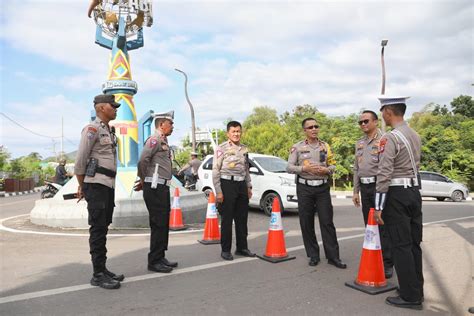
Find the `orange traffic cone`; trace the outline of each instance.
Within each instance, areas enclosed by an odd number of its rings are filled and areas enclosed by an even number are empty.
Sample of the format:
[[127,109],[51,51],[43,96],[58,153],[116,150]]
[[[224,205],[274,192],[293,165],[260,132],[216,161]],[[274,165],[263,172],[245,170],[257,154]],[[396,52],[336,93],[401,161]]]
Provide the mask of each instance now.
[[268,234],[268,236],[265,255],[261,256],[258,256],[259,258],[272,263],[276,263],[289,260],[295,259],[295,257],[290,257],[287,252],[285,242],[281,216],[279,197],[273,199],[272,210]]
[[174,231],[184,230],[188,228],[183,224],[183,219],[182,212],[181,208],[179,204],[179,198],[180,194],[178,186],[177,188],[176,186],[174,194],[173,203],[171,209],[170,217],[169,222],[169,229],[173,231]]
[[206,215],[206,219],[204,231],[204,235],[202,240],[197,240],[201,243],[206,245],[211,244],[216,244],[220,243],[220,233],[217,213],[215,196],[212,191],[209,196],[207,210]]
[[369,212],[364,241],[361,257],[358,275],[354,282],[345,282],[346,286],[356,289],[369,294],[373,295],[390,291],[396,288],[396,286],[386,281],[385,277],[380,238],[378,226],[375,222],[374,215],[374,208],[371,208]]

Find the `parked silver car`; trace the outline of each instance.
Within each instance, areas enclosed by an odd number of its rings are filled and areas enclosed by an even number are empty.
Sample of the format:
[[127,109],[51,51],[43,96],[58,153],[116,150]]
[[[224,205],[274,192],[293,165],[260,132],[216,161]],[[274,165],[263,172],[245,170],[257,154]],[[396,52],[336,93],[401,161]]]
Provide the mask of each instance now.
[[460,202],[468,197],[469,193],[468,188],[464,185],[460,183],[454,182],[450,179],[444,175],[433,172],[420,171],[422,183],[421,196],[426,197],[435,197],[439,201],[443,201],[448,198],[455,202]]

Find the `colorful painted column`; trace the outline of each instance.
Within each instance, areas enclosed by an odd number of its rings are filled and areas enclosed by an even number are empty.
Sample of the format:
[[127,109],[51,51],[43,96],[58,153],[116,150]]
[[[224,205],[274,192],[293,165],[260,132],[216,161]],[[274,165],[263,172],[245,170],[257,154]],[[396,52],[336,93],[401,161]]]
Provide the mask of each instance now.
[[[133,81],[128,51],[140,48],[144,46],[142,25],[145,21],[147,26],[152,26],[151,0],[138,0],[118,2],[106,0],[92,2],[90,12],[94,11],[94,17],[97,25],[95,42],[103,47],[111,50],[111,55],[107,80],[102,86],[103,94],[114,94],[116,99],[121,105],[118,111],[116,120],[112,121],[110,125],[114,126],[118,141],[118,162],[117,185],[122,187],[125,192],[132,192],[133,184],[136,177],[136,168],[139,156],[138,124],[133,97],[137,92],[137,83]],[[131,20],[133,15],[135,19]]]

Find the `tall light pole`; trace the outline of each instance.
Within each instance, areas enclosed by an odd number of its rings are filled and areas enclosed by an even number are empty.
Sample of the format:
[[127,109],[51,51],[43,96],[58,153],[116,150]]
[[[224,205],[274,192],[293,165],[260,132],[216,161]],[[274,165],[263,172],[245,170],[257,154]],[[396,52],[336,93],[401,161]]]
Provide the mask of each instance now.
[[[383,39],[381,42],[382,49],[381,50],[381,56],[382,74],[382,80],[381,95],[384,95],[385,93],[386,71],[385,73],[384,51],[384,49],[388,42],[388,40],[387,39]],[[386,128],[386,125],[384,120],[382,118],[382,132],[385,132]]]
[[195,127],[195,118],[193,106],[188,96],[187,88],[187,84],[188,80],[186,73],[183,71],[175,68],[175,71],[179,72],[183,74],[185,78],[185,85],[184,83],[185,91],[185,96],[188,104],[190,108],[191,113],[192,127],[192,151],[195,152],[196,152],[196,146]]

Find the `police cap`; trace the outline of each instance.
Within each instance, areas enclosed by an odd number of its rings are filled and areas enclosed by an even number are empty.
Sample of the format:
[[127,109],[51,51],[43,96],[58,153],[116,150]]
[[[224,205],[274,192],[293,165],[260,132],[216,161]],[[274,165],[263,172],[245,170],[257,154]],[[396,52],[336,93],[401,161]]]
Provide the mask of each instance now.
[[174,111],[168,111],[170,112],[162,113],[154,113],[153,116],[156,119],[166,119],[172,122],[173,122],[174,118]]
[[117,103],[115,100],[115,96],[111,94],[101,94],[94,97],[94,106],[97,104],[103,103],[107,103],[111,104],[114,108],[118,108],[120,107],[120,103]]
[[407,106],[406,105],[406,100],[411,97],[407,96],[387,96],[383,95],[378,97],[379,100],[381,105],[380,111],[382,111],[385,106],[388,105],[398,105],[398,104]]

